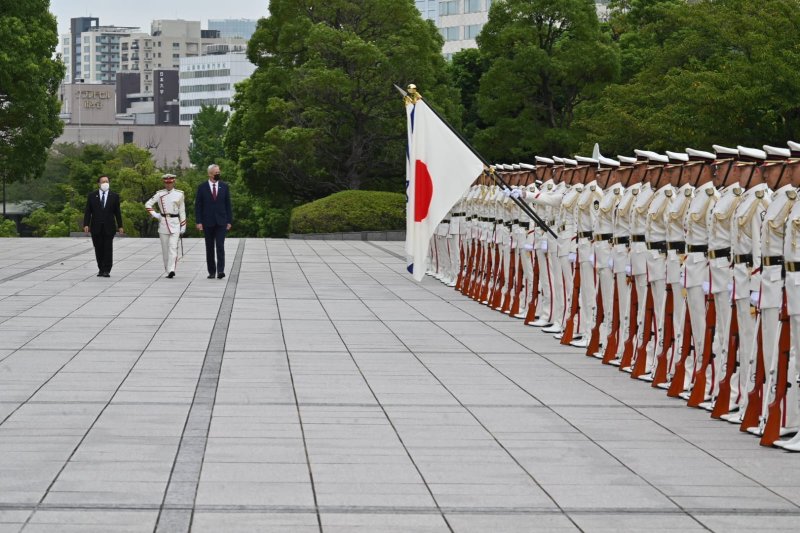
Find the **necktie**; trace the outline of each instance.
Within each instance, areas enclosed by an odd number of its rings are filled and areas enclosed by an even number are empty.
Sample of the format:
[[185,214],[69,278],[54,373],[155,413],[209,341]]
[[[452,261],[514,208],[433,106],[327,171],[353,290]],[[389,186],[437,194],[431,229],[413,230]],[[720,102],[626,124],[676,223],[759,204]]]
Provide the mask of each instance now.
[[217,185],[215,182],[213,185],[212,192],[213,200],[215,201],[217,197]]
[[106,202],[106,194],[104,191],[102,194],[102,207],[105,208]]

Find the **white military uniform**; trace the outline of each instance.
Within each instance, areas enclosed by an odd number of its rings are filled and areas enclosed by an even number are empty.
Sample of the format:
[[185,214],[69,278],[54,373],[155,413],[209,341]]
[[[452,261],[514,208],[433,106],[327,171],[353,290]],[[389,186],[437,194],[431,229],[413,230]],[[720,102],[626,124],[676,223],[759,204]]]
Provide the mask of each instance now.
[[573,342],[573,346],[584,347],[588,346],[589,334],[594,325],[594,317],[596,310],[596,288],[594,242],[594,229],[600,202],[603,197],[603,193],[596,180],[592,181],[585,185],[578,199],[576,212],[576,220],[578,236],[578,246],[577,259],[581,277],[580,284],[580,327],[575,329],[576,337],[581,335],[581,339]]
[[174,188],[170,190],[164,189],[158,191],[154,196],[145,203],[146,210],[155,218],[159,220],[159,234],[161,242],[165,272],[176,272],[178,259],[178,247],[180,236],[186,229],[186,218],[184,193],[180,190]]
[[[618,182],[608,186],[604,193],[598,209],[595,231],[595,261],[604,313],[603,321],[600,332],[601,344],[606,345],[605,339],[611,331],[614,301],[614,275],[613,271],[612,242],[614,231],[614,214],[623,192],[623,186]],[[603,356],[603,350],[598,354]]]
[[[567,289],[565,288],[559,260],[560,240],[547,233],[537,248],[537,258],[540,258],[539,249],[546,256],[544,263],[540,263],[540,281],[546,275],[552,294],[550,311],[548,323],[552,323],[552,330],[562,331],[563,323],[563,317],[567,300]],[[566,183],[560,182],[554,187],[543,186],[542,190],[531,198],[533,205],[546,207],[548,214],[547,222],[554,222],[557,227],[553,228],[559,236],[562,236],[560,210],[567,188]]]
[[611,363],[616,366],[620,364],[623,353],[625,342],[629,336],[631,325],[631,292],[627,277],[631,275],[630,252],[629,253],[631,232],[630,219],[634,204],[639,193],[640,183],[635,183],[626,188],[622,194],[617,207],[614,219],[614,245],[612,254],[613,260],[613,272],[616,277],[620,323],[620,328],[617,351]]
[[[654,194],[651,184],[647,182],[642,184],[636,193],[633,206],[629,213],[631,235],[630,252],[631,273],[637,293],[638,308],[636,317],[631,316],[629,320],[636,320],[637,328],[637,350],[643,339],[645,311],[646,307],[647,281],[647,256],[648,252],[645,240],[647,217],[649,206]],[[622,370],[631,371],[631,367]]]

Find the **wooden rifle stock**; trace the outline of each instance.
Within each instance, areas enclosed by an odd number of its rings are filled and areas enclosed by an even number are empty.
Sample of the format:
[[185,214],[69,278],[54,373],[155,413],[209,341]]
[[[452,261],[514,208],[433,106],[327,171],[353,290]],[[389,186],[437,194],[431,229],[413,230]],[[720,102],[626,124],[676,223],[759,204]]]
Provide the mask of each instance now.
[[775,393],[773,401],[769,404],[766,421],[760,442],[761,446],[772,446],[774,442],[780,438],[780,430],[783,425],[784,405],[788,388],[789,388],[788,377],[791,344],[790,339],[790,323],[787,306],[786,294],[784,293],[780,319],[781,329],[778,344],[778,350],[777,373],[775,383]]
[[729,337],[728,342],[728,351],[726,363],[726,373],[720,384],[720,388],[711,416],[712,418],[719,419],[722,415],[727,414],[730,410],[731,380],[737,366],[737,357],[739,349],[739,333],[738,320],[735,299],[732,299],[732,306]]
[[506,283],[506,277],[505,266],[503,258],[502,248],[500,245],[496,245],[496,265],[495,270],[496,274],[490,287],[487,305],[493,309],[499,309],[500,307],[502,296],[502,291]]
[[756,355],[756,369],[753,382],[753,388],[748,394],[748,403],[740,427],[740,432],[747,432],[748,428],[757,426],[762,412],[762,395],[765,379],[765,366],[763,346],[763,324],[759,319],[759,325],[757,334]]
[[656,388],[661,384],[667,382],[670,359],[668,355],[670,352],[674,343],[674,325],[673,321],[674,301],[674,296],[671,284],[667,283],[666,287],[664,313],[664,325],[662,339],[662,349],[660,354],[656,358],[654,365],[652,387]]
[[466,296],[470,296],[475,276],[478,270],[481,257],[481,247],[479,239],[473,239],[473,243],[471,247],[470,258],[468,265],[468,269],[461,287],[461,292]]
[[654,317],[654,304],[652,292],[649,282],[646,286],[645,309],[643,320],[642,343],[637,349],[637,354],[633,366],[631,374],[631,378],[635,379],[645,374],[647,370],[647,348],[652,337]]
[[630,285],[630,303],[628,317],[629,334],[624,344],[622,357],[619,369],[622,370],[631,366],[633,357],[634,344],[638,331],[638,324],[636,318],[638,314],[638,296],[636,287],[632,276],[628,276],[627,281]]
[[563,332],[560,344],[567,345],[574,339],[574,321],[579,309],[579,297],[581,278],[579,264],[576,257],[573,270],[573,285],[571,297],[571,302],[569,314]]
[[491,259],[491,243],[486,242],[485,246],[481,246],[481,258],[476,276],[473,282],[470,297],[475,300],[479,299],[483,284],[488,271]]
[[516,267],[516,275],[514,279],[514,289],[509,310],[509,314],[514,317],[519,314],[521,302],[521,293],[524,282],[524,277],[522,263],[523,254],[521,253],[516,255],[517,260],[515,261]]
[[478,294],[478,299],[481,303],[486,302],[488,303],[489,297],[489,290],[495,278],[499,262],[499,249],[495,242],[489,245],[489,254],[487,258],[487,269]]
[[601,326],[605,318],[601,287],[598,287],[596,298],[596,310],[597,308],[595,323],[591,331],[590,339],[587,346],[586,355],[592,358],[599,350],[600,338],[599,338]]
[[510,310],[511,300],[517,284],[516,279],[517,275],[516,268],[516,252],[513,247],[510,252],[508,278],[507,276],[508,281],[505,285],[505,293],[502,298],[502,303],[500,306],[500,311],[507,314]]
[[716,322],[716,315],[714,298],[709,291],[706,315],[706,324],[704,336],[704,346],[701,366],[694,372],[694,384],[687,405],[690,407],[698,407],[705,399],[705,392],[707,380],[706,373],[708,366],[712,363],[713,353],[712,346]]
[[[539,294],[538,291],[541,268],[538,259],[534,249],[531,259],[533,263],[533,276],[531,293],[526,316],[523,324],[528,325],[536,319],[536,309],[538,305],[538,298]],[[551,298],[555,297],[551,293]]]
[[463,243],[459,250],[459,272],[456,281],[455,290],[460,291],[462,290],[463,285],[466,274],[467,275],[472,253],[472,247],[470,247],[470,252],[469,256],[465,253]]
[[679,397],[684,389],[684,384],[686,376],[686,362],[690,354],[693,350],[692,335],[690,320],[690,315],[688,305],[685,306],[683,335],[680,356],[675,368],[675,373],[672,377],[671,384],[668,390],[667,397]]
[[613,275],[614,282],[612,319],[611,330],[606,344],[602,361],[603,364],[609,364],[616,357],[616,353],[619,345],[620,325],[619,296],[617,282],[617,276]]

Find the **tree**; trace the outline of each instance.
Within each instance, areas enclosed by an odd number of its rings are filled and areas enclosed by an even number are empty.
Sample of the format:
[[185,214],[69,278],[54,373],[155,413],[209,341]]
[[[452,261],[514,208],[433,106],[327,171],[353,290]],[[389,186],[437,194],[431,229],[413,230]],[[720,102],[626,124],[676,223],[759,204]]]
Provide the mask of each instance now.
[[460,114],[456,91],[450,86],[441,52],[443,40],[431,22],[423,20],[410,0],[271,0],[268,19],[261,19],[248,47],[248,57],[258,68],[248,80],[238,85],[226,141],[226,154],[234,160],[253,193],[270,193],[274,201],[294,201],[320,198],[338,190],[366,188],[388,176],[396,176],[397,190],[402,190],[406,136],[402,102],[392,85],[414,83],[431,103],[451,118]]
[[616,78],[619,68],[619,54],[609,35],[602,33],[593,0],[507,0],[491,4],[489,20],[477,39],[482,54],[490,67],[481,78],[478,99],[478,112],[487,127],[475,135],[475,144],[484,155],[492,159],[511,158],[518,160],[531,159],[535,153],[570,153],[579,143],[582,134],[573,127],[574,109],[580,102],[596,97],[603,86]]
[[49,0],[0,0],[0,162],[10,181],[36,176],[43,170],[47,155],[47,150],[63,128],[59,115],[60,106],[56,93],[65,71],[62,61],[53,58],[58,41],[56,18],[49,12]]
[[629,153],[636,147],[656,150],[679,149],[689,146],[708,149],[712,144],[760,146],[765,143],[781,145],[800,134],[800,52],[796,44],[800,39],[800,4],[793,0],[717,0],[682,5],[669,11],[669,26],[675,29],[660,43],[652,43],[647,65],[627,83],[607,87],[600,99],[580,110],[579,124],[589,131],[591,141],[597,140],[605,152]]
[[469,138],[473,137],[474,132],[486,126],[480,119],[478,112],[477,100],[481,77],[487,71],[489,66],[487,61],[478,48],[471,48],[462,50],[454,54],[448,66],[449,72],[454,86],[460,90],[461,102],[464,109],[462,120],[465,135]]
[[224,150],[223,141],[226,129],[229,113],[213,106],[203,105],[194,120],[191,129],[191,144],[189,148],[189,160],[198,170],[205,170],[210,164],[219,162],[224,156]]

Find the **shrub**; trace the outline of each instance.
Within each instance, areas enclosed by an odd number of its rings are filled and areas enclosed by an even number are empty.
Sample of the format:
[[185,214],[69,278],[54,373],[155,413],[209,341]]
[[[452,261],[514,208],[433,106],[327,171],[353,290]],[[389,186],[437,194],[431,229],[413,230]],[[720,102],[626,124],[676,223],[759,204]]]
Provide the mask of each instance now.
[[66,224],[62,221],[59,221],[46,229],[44,236],[49,238],[54,237],[65,237],[69,236],[69,230]]
[[13,220],[6,219],[1,221],[0,222],[0,238],[5,237],[18,237],[16,226]]
[[290,221],[290,232],[295,233],[320,233],[397,230],[405,228],[405,216],[406,202],[405,195],[400,193],[352,190],[343,191],[298,207],[292,211]]

